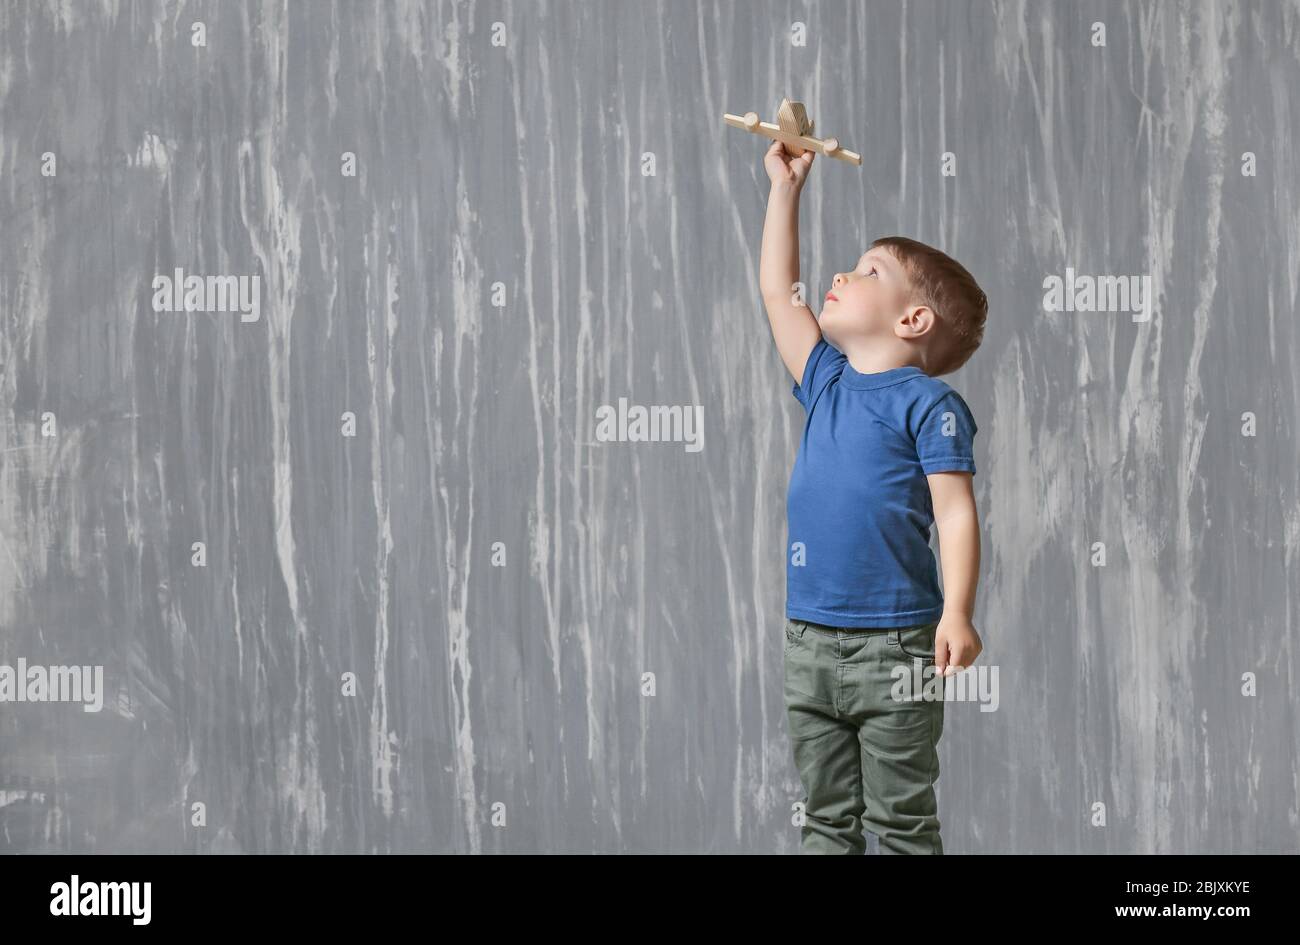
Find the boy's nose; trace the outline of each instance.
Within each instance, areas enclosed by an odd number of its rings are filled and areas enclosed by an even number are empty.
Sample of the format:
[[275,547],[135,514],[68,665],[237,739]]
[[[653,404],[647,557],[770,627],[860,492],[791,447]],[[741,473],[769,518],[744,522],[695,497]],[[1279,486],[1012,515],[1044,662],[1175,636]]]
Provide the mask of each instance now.
[[833,276],[832,285],[833,289],[841,287],[847,280],[842,273],[838,273]]

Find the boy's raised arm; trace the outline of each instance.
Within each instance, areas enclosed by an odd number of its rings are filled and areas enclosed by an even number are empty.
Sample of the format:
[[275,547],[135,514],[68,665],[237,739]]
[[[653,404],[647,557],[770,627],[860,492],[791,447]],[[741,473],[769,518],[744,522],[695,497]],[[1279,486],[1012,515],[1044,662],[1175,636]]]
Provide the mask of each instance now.
[[808,306],[795,304],[793,284],[799,280],[798,212],[801,189],[815,156],[810,150],[798,158],[791,158],[779,141],[774,141],[763,161],[771,182],[763,233],[760,260],[760,289],[777,349],[795,382],[802,384],[804,369],[809,355],[821,336],[817,322]]

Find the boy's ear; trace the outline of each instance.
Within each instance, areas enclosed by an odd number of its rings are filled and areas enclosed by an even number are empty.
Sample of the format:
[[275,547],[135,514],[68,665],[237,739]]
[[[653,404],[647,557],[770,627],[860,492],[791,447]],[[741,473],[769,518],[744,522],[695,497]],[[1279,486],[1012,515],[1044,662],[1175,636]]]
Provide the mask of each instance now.
[[896,335],[902,338],[913,340],[921,337],[933,329],[936,322],[936,317],[932,309],[925,305],[908,305],[896,324]]

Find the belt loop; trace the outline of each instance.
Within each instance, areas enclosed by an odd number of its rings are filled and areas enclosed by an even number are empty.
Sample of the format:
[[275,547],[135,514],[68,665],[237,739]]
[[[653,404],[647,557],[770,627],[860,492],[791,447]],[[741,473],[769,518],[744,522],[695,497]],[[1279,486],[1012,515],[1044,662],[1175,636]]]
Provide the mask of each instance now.
[[898,645],[899,639],[899,629],[890,629],[887,634],[886,639],[887,645]]

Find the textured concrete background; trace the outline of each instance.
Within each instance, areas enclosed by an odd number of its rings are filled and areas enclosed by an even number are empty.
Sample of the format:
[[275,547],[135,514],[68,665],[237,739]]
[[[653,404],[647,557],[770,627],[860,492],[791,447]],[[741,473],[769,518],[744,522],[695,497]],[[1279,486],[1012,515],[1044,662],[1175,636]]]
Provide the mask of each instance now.
[[[722,112],[773,114],[782,95],[804,101],[817,128],[865,155],[861,169],[819,158],[803,198],[802,269],[812,299],[878,235],[901,233],[942,247],[970,267],[992,299],[985,345],[951,382],[978,417],[976,488],[985,538],[976,622],[1001,685],[998,711],[949,705],[938,789],[947,852],[1300,852],[1296,624],[1300,538],[1295,313],[1300,255],[1300,10],[1295,3],[382,3],[64,2],[0,6],[0,664],[102,665],[104,709],[54,702],[0,702],[0,849],[11,851],[795,852],[798,798],[781,696],[786,486],[804,417],[770,338],[756,284],[766,190],[761,139],[723,127]],[[1045,312],[1043,279],[1066,271],[1152,277],[1155,314]],[[151,279],[174,271],[261,277],[261,316],[153,310]],[[629,403],[702,406],[705,444],[599,441],[596,409]]]

